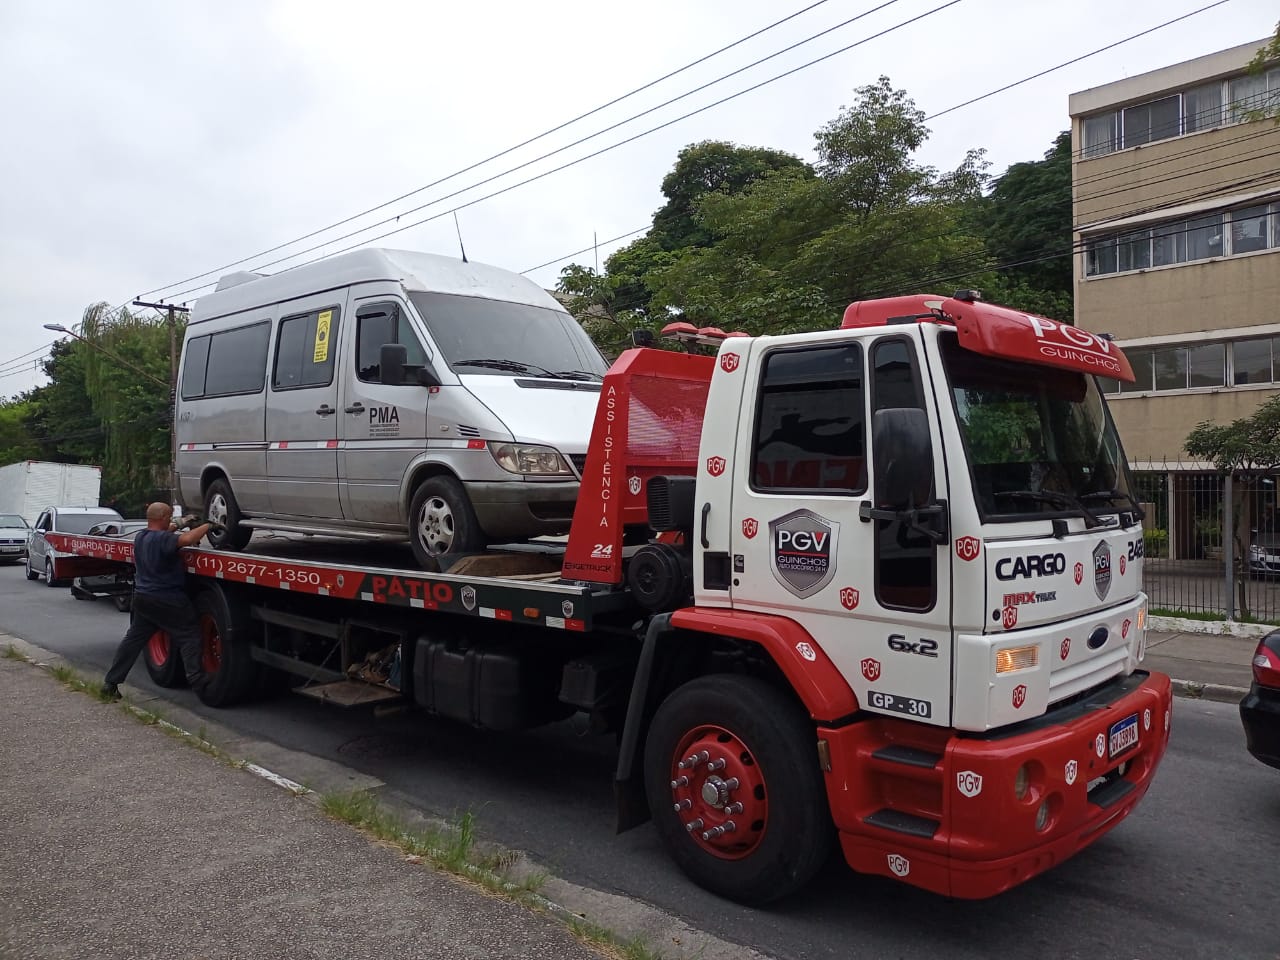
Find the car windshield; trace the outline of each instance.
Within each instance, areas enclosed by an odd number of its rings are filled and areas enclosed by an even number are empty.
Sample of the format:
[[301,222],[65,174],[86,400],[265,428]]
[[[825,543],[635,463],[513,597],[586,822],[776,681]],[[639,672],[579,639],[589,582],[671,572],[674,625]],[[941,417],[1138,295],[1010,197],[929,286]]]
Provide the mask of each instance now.
[[465,296],[416,292],[409,295],[451,368],[460,373],[505,376],[553,376],[561,378],[594,380],[602,377],[608,367],[601,354],[579,324],[564,310]]
[[25,528],[29,526],[21,515],[4,514],[0,514],[0,527],[18,527]]
[[986,519],[1016,520],[1038,515],[1075,515],[1097,520],[1091,515],[1136,507],[1127,463],[1098,387],[1091,376],[1044,366],[998,360],[962,348],[954,334],[944,333],[940,340],[960,430],[968,453],[978,507]]
[[122,518],[115,512],[102,512],[100,513],[89,513],[59,514],[56,525],[56,532],[72,534],[86,534],[93,525],[108,522],[120,522]]

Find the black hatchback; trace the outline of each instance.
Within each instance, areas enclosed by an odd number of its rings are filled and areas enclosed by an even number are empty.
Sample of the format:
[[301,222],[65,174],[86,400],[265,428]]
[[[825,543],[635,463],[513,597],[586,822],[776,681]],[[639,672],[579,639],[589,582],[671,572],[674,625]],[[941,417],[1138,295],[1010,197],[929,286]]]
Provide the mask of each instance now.
[[1264,637],[1259,644],[1252,661],[1253,682],[1248,693],[1239,705],[1249,753],[1263,763],[1280,769],[1280,629]]

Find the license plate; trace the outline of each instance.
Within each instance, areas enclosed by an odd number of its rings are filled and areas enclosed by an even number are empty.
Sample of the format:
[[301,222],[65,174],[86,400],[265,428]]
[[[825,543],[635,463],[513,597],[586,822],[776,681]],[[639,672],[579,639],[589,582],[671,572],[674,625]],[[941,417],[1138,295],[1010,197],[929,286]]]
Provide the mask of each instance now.
[[931,718],[932,702],[871,690],[868,694],[868,703],[873,708],[892,711],[920,718]]
[[1139,739],[1138,716],[1136,713],[1124,719],[1113,724],[1109,731],[1109,759],[1112,759],[1138,745]]

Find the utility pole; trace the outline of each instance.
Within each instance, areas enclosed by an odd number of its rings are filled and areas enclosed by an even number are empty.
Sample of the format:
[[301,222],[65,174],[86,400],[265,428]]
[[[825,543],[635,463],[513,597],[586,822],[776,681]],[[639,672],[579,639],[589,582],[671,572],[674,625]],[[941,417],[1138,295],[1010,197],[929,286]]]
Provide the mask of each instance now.
[[169,381],[170,391],[169,403],[170,417],[170,502],[176,509],[179,499],[179,488],[176,459],[177,451],[176,428],[176,404],[178,359],[176,329],[176,315],[180,312],[184,314],[189,313],[189,308],[160,303],[150,303],[135,299],[131,305],[167,312],[167,323],[169,339],[170,367]]

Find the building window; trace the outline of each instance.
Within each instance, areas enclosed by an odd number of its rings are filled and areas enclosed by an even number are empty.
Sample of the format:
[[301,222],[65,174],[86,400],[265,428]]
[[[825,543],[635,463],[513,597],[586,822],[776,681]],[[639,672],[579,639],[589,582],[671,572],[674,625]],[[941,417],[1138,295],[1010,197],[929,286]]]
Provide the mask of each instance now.
[[1154,389],[1154,368],[1152,350],[1135,350],[1125,351],[1135,375],[1135,381],[1131,383],[1125,382],[1119,382],[1119,393],[1149,392]]
[[1274,68],[1263,74],[1238,76],[1208,83],[1153,100],[1082,118],[1082,160],[1170,138],[1215,128],[1224,124],[1245,122],[1280,105],[1280,68]]
[[1225,386],[1226,380],[1226,345],[1221,342],[1186,347],[1184,351],[1188,378],[1186,386],[1190,388],[1213,387]]
[[1165,222],[1142,230],[1085,240],[1084,275],[1090,277],[1198,261],[1221,257],[1239,256],[1263,250],[1280,248],[1280,202],[1210,214],[1186,220]]
[[1274,380],[1273,365],[1273,341],[1269,338],[1259,338],[1238,341],[1232,344],[1233,364],[1233,384],[1240,385],[1270,383]]

